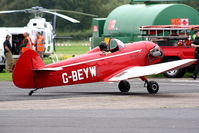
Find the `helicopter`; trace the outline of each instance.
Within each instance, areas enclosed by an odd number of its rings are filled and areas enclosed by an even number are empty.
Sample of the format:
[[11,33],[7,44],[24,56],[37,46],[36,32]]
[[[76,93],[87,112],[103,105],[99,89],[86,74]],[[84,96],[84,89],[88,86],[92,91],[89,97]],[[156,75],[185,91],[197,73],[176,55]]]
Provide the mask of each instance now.
[[[27,13],[34,14],[34,18],[30,19],[27,25],[23,27],[1,27],[0,30],[1,35],[0,36],[0,72],[2,72],[5,64],[5,60],[4,53],[3,43],[5,40],[6,35],[10,35],[11,37],[10,42],[12,46],[12,51],[13,57],[14,59],[18,59],[20,55],[20,45],[22,44],[23,38],[24,40],[23,33],[25,32],[29,33],[31,39],[33,43],[36,37],[36,33],[39,32],[44,36],[45,40],[45,49],[44,56],[49,56],[54,53],[55,49],[55,43],[56,35],[55,31],[56,27],[56,18],[57,16],[73,23],[79,23],[81,22],[73,18],[62,14],[57,12],[70,13],[71,13],[79,15],[83,15],[92,17],[96,17],[96,15],[81,12],[68,10],[54,9],[48,9],[41,7],[37,6],[29,9],[18,10],[14,10],[0,11],[0,14],[20,13]],[[43,13],[51,14],[54,15],[53,21],[52,25],[51,22],[46,21],[46,19],[42,17]],[[59,38],[71,38],[69,37],[56,37]],[[57,56],[55,54],[56,60],[58,60]]]

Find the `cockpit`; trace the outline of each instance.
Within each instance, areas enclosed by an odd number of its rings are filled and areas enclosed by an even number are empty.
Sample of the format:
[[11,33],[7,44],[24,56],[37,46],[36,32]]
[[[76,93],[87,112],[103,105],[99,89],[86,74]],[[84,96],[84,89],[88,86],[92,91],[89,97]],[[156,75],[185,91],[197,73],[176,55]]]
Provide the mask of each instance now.
[[117,39],[111,39],[109,43],[109,48],[111,53],[112,51],[112,53],[120,50],[123,48],[124,48],[124,43],[121,41]]
[[104,52],[106,52],[113,53],[118,51],[122,49],[123,47],[124,49],[124,43],[121,41],[117,39],[111,39],[108,44],[105,42],[101,42],[99,46],[100,50]]

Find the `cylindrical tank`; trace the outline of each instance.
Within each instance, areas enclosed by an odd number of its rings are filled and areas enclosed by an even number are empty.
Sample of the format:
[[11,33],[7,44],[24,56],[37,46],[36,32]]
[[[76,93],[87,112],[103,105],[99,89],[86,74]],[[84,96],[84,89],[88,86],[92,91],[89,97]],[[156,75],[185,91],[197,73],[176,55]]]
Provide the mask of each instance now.
[[113,10],[108,16],[105,23],[103,36],[106,37],[112,37],[117,38],[123,41],[124,42],[128,42],[137,41],[141,39],[137,36],[141,33],[140,32],[138,28],[141,26],[150,25],[170,25],[171,23],[171,19],[182,18],[188,18],[189,20],[189,24],[192,25],[198,25],[199,23],[199,15],[198,11],[191,7],[183,4],[153,4],[149,3],[151,4],[129,4],[121,6]]

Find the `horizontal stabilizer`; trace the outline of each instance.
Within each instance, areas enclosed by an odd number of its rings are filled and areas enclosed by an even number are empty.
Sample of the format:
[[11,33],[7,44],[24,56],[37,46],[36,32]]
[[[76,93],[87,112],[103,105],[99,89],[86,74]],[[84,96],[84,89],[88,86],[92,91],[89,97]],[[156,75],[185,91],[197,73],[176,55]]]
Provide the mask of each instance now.
[[174,61],[163,63],[157,64],[146,66],[141,66],[131,67],[125,70],[114,75],[113,77],[109,77],[109,79],[104,80],[107,81],[118,81],[125,80],[133,78],[141,77],[150,75],[154,75],[162,73],[169,71],[186,67],[196,62],[196,59],[185,59],[181,60]]
[[32,70],[36,71],[58,71],[64,69],[60,67],[56,67],[54,68],[47,68],[35,69]]

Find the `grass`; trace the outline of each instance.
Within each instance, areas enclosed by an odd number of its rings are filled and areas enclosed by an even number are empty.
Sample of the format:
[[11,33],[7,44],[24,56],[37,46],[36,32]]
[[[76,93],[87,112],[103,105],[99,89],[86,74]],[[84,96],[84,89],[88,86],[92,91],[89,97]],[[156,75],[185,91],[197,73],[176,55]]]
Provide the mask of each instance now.
[[4,73],[0,73],[0,81],[12,81],[12,73],[8,73],[2,72]]
[[78,55],[86,53],[88,50],[89,52],[89,47],[87,46],[66,46],[68,47],[64,46],[58,46],[56,49],[56,54],[60,54],[71,55]]
[[56,49],[56,54],[72,55],[78,55],[86,53],[88,50],[89,52],[89,46],[86,46],[84,45],[90,43],[87,41],[74,41],[76,42],[72,41],[66,41],[68,42],[64,42],[64,44],[68,44],[70,46],[65,47],[67,46],[57,46]]

